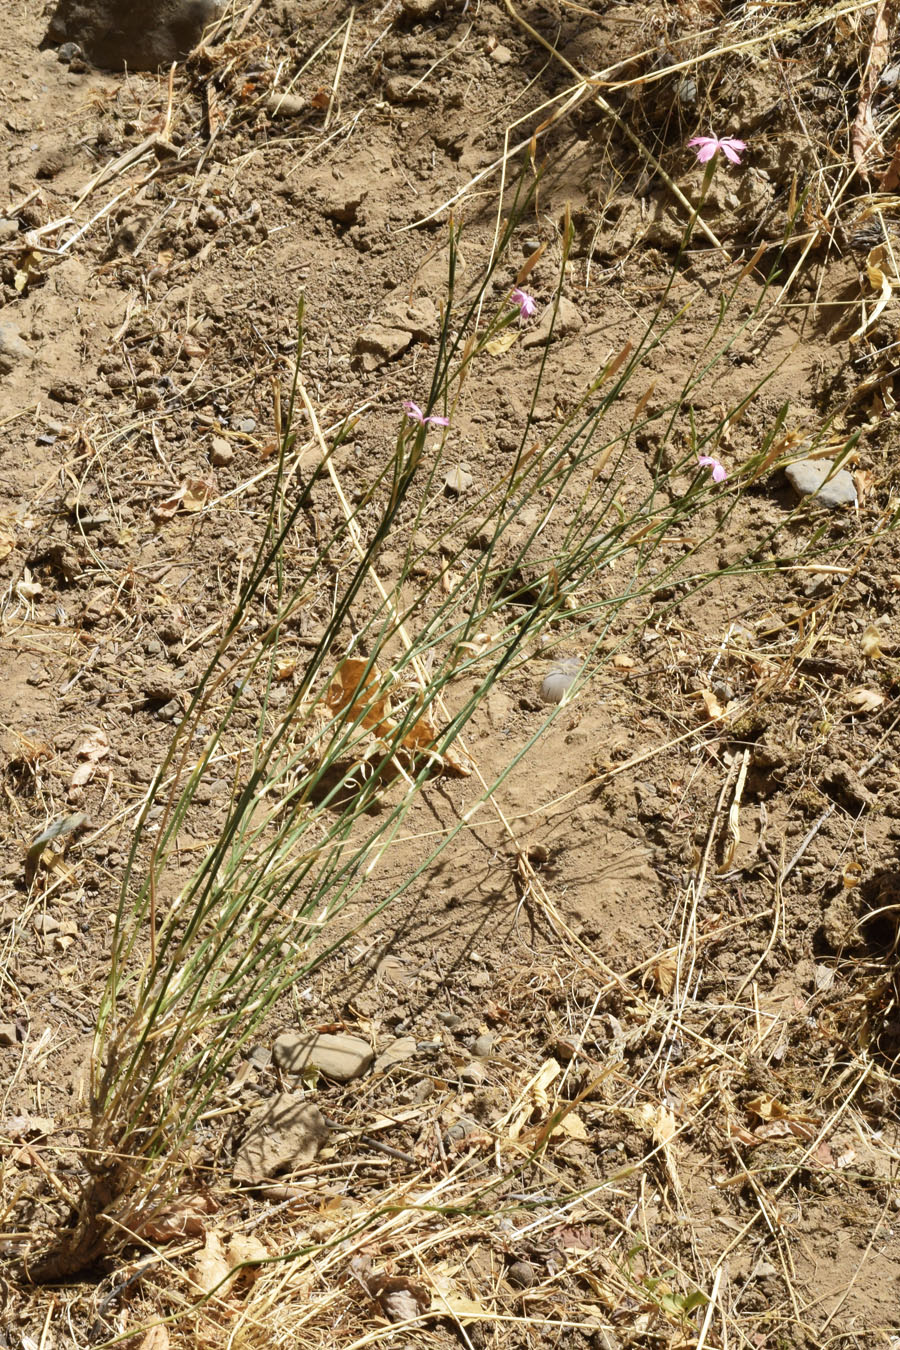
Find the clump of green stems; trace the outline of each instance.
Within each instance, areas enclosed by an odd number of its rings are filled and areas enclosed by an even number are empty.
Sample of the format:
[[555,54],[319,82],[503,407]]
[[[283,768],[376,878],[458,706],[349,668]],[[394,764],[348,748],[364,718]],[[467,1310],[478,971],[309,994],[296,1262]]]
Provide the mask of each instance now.
[[[726,526],[740,494],[736,476],[723,493],[697,465],[697,454],[717,445],[735,408],[699,430],[690,400],[752,317],[729,324],[740,278],[722,298],[715,328],[675,396],[660,408],[634,396],[633,385],[648,355],[677,336],[682,312],[671,312],[669,283],[638,341],[609,357],[541,448],[533,445],[533,414],[545,380],[548,348],[538,366],[526,425],[507,472],[456,511],[453,527],[420,556],[414,544],[452,458],[454,409],[487,345],[519,316],[506,300],[486,322],[479,316],[532,194],[520,185],[506,226],[475,296],[457,299],[457,226],[450,227],[448,291],[426,411],[450,412],[451,428],[438,439],[426,428],[403,419],[395,444],[361,501],[310,549],[309,510],[333,492],[326,455],[303,480],[291,455],[302,386],[302,303],[297,356],[266,526],[239,599],[139,813],[120,889],[93,1053],[86,1175],[80,1211],[55,1248],[30,1266],[32,1279],[67,1277],[128,1242],[181,1185],[187,1144],[225,1082],[231,1065],[277,1001],[423,875],[466,823],[460,821],[376,904],[366,901],[367,880],[430,780],[453,764],[461,733],[499,678],[534,653],[537,640],[565,641],[586,651],[581,680],[597,670],[603,638],[629,605],[645,619],[655,594],[679,578],[690,592],[713,579],[709,572],[690,573],[690,556]],[[177,841],[200,788],[225,756],[233,764],[233,792],[221,833],[191,876],[176,883]],[[273,697],[292,624],[329,567],[339,579],[330,611],[285,703]],[[640,504],[624,507],[618,497],[629,445],[652,422],[668,444],[678,427],[690,427],[674,467],[652,466],[652,481]],[[401,579],[385,591],[372,584],[381,550],[401,540]],[[342,703],[329,695],[348,655],[365,663],[354,695]],[[260,704],[250,749],[236,750],[249,687]],[[753,541],[736,571],[771,565],[773,538]],[[661,545],[689,522],[694,545],[673,562]],[[446,561],[428,579],[407,577],[440,546]],[[561,295],[571,241],[569,226],[563,231],[554,313]],[[779,427],[740,472],[748,482],[764,463]],[[290,573],[285,557],[304,544],[312,560]],[[544,543],[547,523],[558,515],[566,521],[552,548]],[[496,781],[500,781],[554,719],[555,709]],[[426,720],[436,731],[431,745],[410,734]],[[687,474],[689,486],[674,496],[668,479]],[[626,396],[636,408],[621,430]],[[334,921],[356,899],[352,920]],[[497,782],[480,784],[486,803]],[[390,696],[390,722],[379,711]]]

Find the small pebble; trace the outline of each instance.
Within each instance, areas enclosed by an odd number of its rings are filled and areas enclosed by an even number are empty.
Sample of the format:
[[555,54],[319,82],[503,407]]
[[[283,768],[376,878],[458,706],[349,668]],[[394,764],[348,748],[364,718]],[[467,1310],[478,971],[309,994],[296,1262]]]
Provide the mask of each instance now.
[[576,658],[564,658],[552,667],[543,680],[541,686],[540,694],[543,701],[548,704],[557,704],[561,703],[573,684],[581,669],[581,662]]
[[251,434],[257,430],[257,422],[255,418],[248,416],[237,420],[236,425],[236,429],[245,434]]
[[475,1087],[480,1086],[485,1082],[486,1072],[484,1066],[478,1062],[474,1062],[462,1068],[459,1075],[460,1081],[463,1085]]
[[462,494],[472,487],[475,478],[461,465],[448,471],[445,477],[445,487],[448,493],[455,495]]
[[234,452],[232,447],[226,439],[217,436],[212,438],[209,454],[210,463],[214,466],[221,467],[231,463],[234,457]]
[[473,1055],[479,1058],[483,1058],[491,1054],[493,1049],[494,1038],[491,1033],[486,1033],[479,1036],[473,1043],[471,1048]]
[[534,1283],[535,1275],[534,1269],[528,1261],[516,1261],[510,1265],[506,1273],[506,1277],[509,1283],[515,1287],[523,1289],[531,1287]]

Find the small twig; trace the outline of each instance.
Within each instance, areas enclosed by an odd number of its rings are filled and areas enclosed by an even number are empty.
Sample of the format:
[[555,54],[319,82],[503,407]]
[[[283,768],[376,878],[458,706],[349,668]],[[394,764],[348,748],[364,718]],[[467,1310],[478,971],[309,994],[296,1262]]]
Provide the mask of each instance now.
[[330,124],[340,82],[351,31],[355,14],[355,6],[352,6],[347,21],[346,30],[340,53],[323,124],[323,130],[327,130]]

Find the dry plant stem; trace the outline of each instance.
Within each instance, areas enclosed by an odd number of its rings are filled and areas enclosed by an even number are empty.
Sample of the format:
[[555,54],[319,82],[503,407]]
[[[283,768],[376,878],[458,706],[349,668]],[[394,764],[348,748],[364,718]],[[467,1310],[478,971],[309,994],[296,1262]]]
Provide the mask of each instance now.
[[346,26],[346,30],[339,56],[325,117],[323,123],[323,130],[327,130],[330,124],[339,87],[348,45],[356,10],[355,6],[351,6]]

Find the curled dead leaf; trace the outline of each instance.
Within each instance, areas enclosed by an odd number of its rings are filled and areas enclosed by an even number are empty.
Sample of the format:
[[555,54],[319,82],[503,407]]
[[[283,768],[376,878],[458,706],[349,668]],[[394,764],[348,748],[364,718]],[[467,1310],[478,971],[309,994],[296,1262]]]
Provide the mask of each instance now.
[[221,1239],[215,1231],[211,1230],[206,1235],[204,1246],[197,1254],[194,1266],[194,1280],[204,1293],[209,1293],[220,1286],[228,1278],[230,1271]]
[[206,1222],[209,1216],[217,1212],[219,1206],[210,1195],[183,1196],[143,1223],[134,1223],[134,1230],[138,1236],[152,1242],[163,1243],[184,1238],[201,1236],[206,1230]]
[[876,710],[884,704],[885,696],[881,691],[860,687],[849,692],[847,697],[852,706],[859,712],[871,712]]
[[863,633],[861,641],[861,649],[864,656],[868,659],[873,661],[883,658],[884,654],[881,647],[882,636],[875,625],[869,625]]

